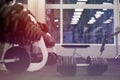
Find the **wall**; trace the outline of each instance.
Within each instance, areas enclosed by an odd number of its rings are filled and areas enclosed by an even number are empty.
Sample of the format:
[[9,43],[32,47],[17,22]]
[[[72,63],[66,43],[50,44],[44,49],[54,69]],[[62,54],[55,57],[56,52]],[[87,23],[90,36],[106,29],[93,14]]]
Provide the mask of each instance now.
[[34,14],[38,21],[41,21],[39,22],[45,23],[45,0],[28,0],[28,9]]
[[[86,48],[77,48],[76,51],[79,55],[76,56],[78,57],[80,55],[85,58],[88,56],[98,56],[100,53],[100,49],[101,45],[90,45],[90,47]],[[106,44],[105,49],[102,56],[106,58],[114,58],[116,55],[116,46],[114,45],[107,45]],[[73,54],[74,48],[65,48],[60,46],[62,45],[55,45],[56,51],[56,52],[58,55],[67,56],[72,56]],[[120,46],[119,49],[120,51]]]

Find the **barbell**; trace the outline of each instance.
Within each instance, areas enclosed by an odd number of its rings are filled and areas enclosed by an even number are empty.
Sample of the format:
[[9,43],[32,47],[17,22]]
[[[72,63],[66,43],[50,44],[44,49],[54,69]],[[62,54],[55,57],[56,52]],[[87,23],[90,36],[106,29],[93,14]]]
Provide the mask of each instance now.
[[107,71],[108,68],[107,61],[105,58],[101,57],[88,56],[86,60],[86,63],[82,64],[78,64],[76,60],[77,59],[72,56],[62,56],[64,57],[59,57],[58,61],[57,62],[57,71],[61,74],[65,76],[74,76],[75,75],[77,71],[77,67],[86,67],[87,71],[89,75],[101,75],[106,71]]
[[26,71],[29,66],[31,62],[31,60],[30,56],[26,50],[25,48],[18,46],[20,47],[13,47],[7,50],[7,51],[4,56],[4,59],[2,60],[0,60],[0,63],[4,63],[6,68],[9,72],[18,73],[20,73]]
[[10,48],[5,52],[4,57],[1,61],[0,59],[0,64],[3,63],[4,63],[6,68],[9,72],[16,73],[21,73],[27,71],[36,71],[44,67],[46,63],[48,58],[48,54],[47,49],[44,42],[43,37],[41,37],[41,40],[32,44],[32,46],[39,47],[41,50],[41,55],[42,59],[40,59],[40,61],[36,63],[37,62],[32,62],[32,58],[35,58],[29,54],[29,51],[27,51],[27,47],[23,46],[14,46]]

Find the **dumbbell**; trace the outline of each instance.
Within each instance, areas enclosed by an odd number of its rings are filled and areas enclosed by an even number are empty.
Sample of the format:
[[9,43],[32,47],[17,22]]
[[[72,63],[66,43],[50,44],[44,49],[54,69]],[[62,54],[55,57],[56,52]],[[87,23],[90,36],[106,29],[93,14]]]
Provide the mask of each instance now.
[[4,63],[7,70],[13,73],[20,73],[25,72],[28,68],[30,64],[31,60],[31,58],[29,54],[28,53],[25,48],[18,46],[17,47],[13,47],[7,50],[4,56],[4,59],[2,60],[0,60],[0,63]]
[[74,57],[70,56],[65,56],[63,57],[59,57],[58,61],[57,62],[57,71],[61,74],[65,76],[74,76],[75,75],[77,71],[77,67],[86,67],[87,71],[89,75],[101,75],[108,69],[107,60],[101,57],[88,56],[86,60],[86,63],[84,64],[77,64],[76,59]]

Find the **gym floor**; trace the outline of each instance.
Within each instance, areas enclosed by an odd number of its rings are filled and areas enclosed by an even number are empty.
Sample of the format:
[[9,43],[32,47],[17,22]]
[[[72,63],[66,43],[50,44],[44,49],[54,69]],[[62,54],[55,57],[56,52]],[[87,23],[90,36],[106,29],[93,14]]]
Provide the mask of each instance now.
[[109,68],[108,71],[106,71],[103,75],[99,76],[91,76],[87,74],[86,69],[85,67],[79,68],[78,67],[77,72],[75,76],[70,76],[68,77],[60,75],[57,71],[56,73],[56,65],[48,66],[46,66],[42,69],[38,71],[34,72],[27,72],[20,74],[12,74],[7,71],[1,66],[0,67],[0,80],[120,80],[120,60],[118,61],[113,60],[109,60],[108,63]]

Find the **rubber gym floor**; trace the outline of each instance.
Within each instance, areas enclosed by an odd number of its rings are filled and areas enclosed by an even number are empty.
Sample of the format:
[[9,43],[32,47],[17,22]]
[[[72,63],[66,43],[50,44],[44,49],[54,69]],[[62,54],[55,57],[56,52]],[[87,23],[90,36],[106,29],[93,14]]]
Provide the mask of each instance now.
[[77,68],[77,72],[75,76],[68,76],[70,77],[66,76],[63,76],[57,72],[56,71],[56,65],[48,66],[46,66],[40,70],[35,72],[25,72],[21,74],[12,74],[7,71],[1,66],[0,67],[0,80],[120,80],[120,60],[116,61],[117,60],[108,60],[108,64],[109,68],[108,69],[103,75],[99,76],[91,76],[87,74],[86,69],[85,67]]

